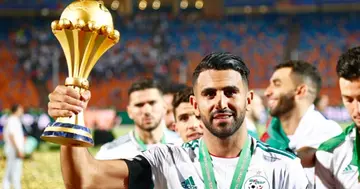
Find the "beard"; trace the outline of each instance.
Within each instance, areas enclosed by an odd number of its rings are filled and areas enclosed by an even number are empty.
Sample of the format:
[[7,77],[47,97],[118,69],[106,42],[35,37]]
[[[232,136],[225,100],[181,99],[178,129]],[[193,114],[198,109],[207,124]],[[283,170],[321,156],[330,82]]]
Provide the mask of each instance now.
[[274,117],[278,117],[285,114],[293,109],[294,109],[295,105],[295,94],[289,93],[281,95],[276,106],[272,109],[270,109],[270,115]]
[[[244,121],[246,112],[244,107],[243,111],[238,114],[234,111],[230,110],[218,110],[210,114],[210,119],[206,119],[206,118],[201,112],[200,115],[201,119],[204,124],[204,125],[209,131],[211,133],[215,136],[219,138],[224,139],[229,137],[233,135],[241,126]],[[231,114],[233,119],[231,123],[225,122],[219,123],[218,125],[214,125],[213,123],[214,115],[220,113],[229,113]]]
[[135,121],[135,125],[136,125],[142,130],[148,132],[150,132],[154,130],[160,126],[160,122],[162,121],[160,118],[159,120],[155,120],[155,122],[154,123],[150,125],[146,125],[142,123],[136,123]]

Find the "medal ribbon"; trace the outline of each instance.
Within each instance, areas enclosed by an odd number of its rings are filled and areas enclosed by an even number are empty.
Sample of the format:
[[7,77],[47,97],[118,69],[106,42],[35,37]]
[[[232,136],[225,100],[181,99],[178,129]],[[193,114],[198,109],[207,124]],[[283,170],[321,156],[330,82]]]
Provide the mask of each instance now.
[[[251,147],[251,139],[247,136],[244,147],[242,150],[236,166],[235,173],[234,173],[230,189],[241,189],[244,182],[245,178],[252,156],[253,151]],[[217,185],[215,177],[211,158],[207,148],[203,140],[200,140],[199,160],[201,165],[202,173],[204,180],[205,188],[208,189],[217,189]]]

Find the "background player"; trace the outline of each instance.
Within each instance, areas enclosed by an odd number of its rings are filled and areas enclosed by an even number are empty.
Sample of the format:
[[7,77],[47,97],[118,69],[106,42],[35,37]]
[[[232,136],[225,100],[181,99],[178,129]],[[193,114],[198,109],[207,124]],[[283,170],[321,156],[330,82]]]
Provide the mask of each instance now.
[[321,143],[337,135],[342,132],[341,127],[335,122],[327,119],[319,112],[315,108],[313,103],[318,94],[321,87],[321,77],[316,67],[304,61],[288,61],[276,66],[273,74],[270,80],[270,84],[266,90],[265,94],[268,100],[269,112],[273,118],[267,131],[269,138],[264,141],[277,149],[288,150],[296,154],[301,160],[307,174],[309,180],[314,184],[314,174],[315,152]]
[[188,87],[175,94],[174,99],[172,105],[174,109],[175,123],[175,128],[176,132],[178,132],[184,142],[188,142],[199,138],[203,135],[203,127],[204,127],[200,119],[200,117],[195,115],[195,110],[191,104],[190,101],[190,97],[194,95],[192,87]]
[[23,165],[23,160],[25,156],[25,141],[23,129],[22,124],[20,119],[24,112],[22,105],[14,105],[11,109],[11,114],[8,118],[7,123],[4,129],[4,137],[5,145],[4,149],[6,158],[6,164],[5,173],[3,179],[3,189],[10,189],[12,185],[16,189],[21,189],[21,180]]
[[354,47],[341,55],[337,63],[336,69],[339,79],[339,84],[343,102],[352,118],[353,122],[349,127],[347,127],[343,133],[327,141],[321,145],[316,153],[316,159],[317,159],[315,168],[317,177],[316,182],[316,188],[360,188],[359,179],[359,170],[360,140],[359,136],[360,120],[360,47]]
[[[100,150],[96,155],[96,158],[101,160],[108,159],[131,158],[137,155],[156,144],[163,143],[177,143],[181,142],[180,138],[174,133],[166,130],[164,118],[166,111],[166,105],[163,99],[161,89],[158,83],[152,79],[143,79],[133,83],[128,91],[129,99],[127,110],[129,117],[135,121],[135,128],[126,135],[120,137],[113,141],[102,146]],[[65,86],[59,86],[51,95],[50,99],[55,98],[55,99],[62,95],[64,92],[68,90]],[[51,101],[48,107],[57,107],[58,102]]]

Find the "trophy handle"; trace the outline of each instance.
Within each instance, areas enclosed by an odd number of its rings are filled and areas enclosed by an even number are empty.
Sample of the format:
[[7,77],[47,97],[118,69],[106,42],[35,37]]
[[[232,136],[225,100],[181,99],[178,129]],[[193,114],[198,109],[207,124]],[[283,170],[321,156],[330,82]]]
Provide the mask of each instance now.
[[[68,146],[86,147],[90,147],[94,146],[94,142],[92,137],[91,130],[85,126],[84,115],[83,111],[78,114],[70,117],[63,117],[57,118],[54,123],[50,123],[45,129],[41,137],[45,141],[57,144]],[[79,92],[86,90],[79,87],[73,86],[67,86],[73,88]]]

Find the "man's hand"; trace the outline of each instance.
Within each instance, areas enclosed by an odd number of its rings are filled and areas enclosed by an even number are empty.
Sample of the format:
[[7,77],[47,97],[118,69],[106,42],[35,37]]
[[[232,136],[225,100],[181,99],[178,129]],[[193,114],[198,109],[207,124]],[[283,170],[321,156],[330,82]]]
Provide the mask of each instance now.
[[71,87],[67,87],[62,85],[58,85],[53,92],[49,94],[48,113],[52,118],[56,119],[59,117],[70,117],[75,114],[77,114],[84,110],[86,108],[89,101],[91,97],[91,95],[90,91],[87,91],[80,93],[78,91]]
[[311,147],[303,147],[298,150],[297,151],[297,156],[301,159],[301,163],[304,168],[310,168],[315,166],[315,157],[316,149]]
[[21,159],[24,159],[25,158],[25,154],[22,152],[18,151],[17,153],[17,157]]

